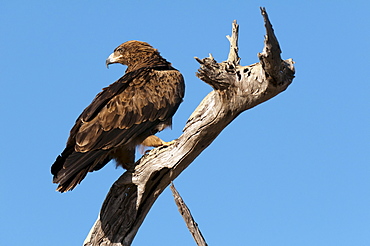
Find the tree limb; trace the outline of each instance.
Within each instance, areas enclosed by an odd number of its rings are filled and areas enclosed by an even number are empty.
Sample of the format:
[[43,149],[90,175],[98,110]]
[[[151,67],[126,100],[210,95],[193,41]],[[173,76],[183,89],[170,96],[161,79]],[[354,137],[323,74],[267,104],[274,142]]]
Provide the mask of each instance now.
[[199,228],[198,229],[198,225],[195,221],[189,209],[176,189],[173,183],[171,182],[170,188],[174,197],[176,205],[178,206],[178,209],[184,220],[189,230],[192,235],[198,246],[207,246],[207,244]]
[[201,65],[197,75],[200,79],[209,84],[214,88],[203,100],[190,117],[183,130],[183,134],[171,145],[167,147],[159,147],[152,150],[137,161],[134,172],[126,171],[112,186],[102,206],[99,217],[94,225],[85,241],[83,246],[127,246],[131,244],[146,215],[157,198],[170,183],[210,144],[231,121],[241,113],[275,96],[285,90],[291,83],[294,77],[294,63],[291,59],[283,61],[280,57],[281,51],[265,9],[261,7],[261,12],[265,22],[266,33],[264,51],[258,55],[261,62],[244,67],[239,65],[239,61],[237,41],[238,27],[234,21],[232,36],[228,38],[230,42],[230,53],[227,61],[218,64],[212,56],[203,59],[195,58]]
[[231,38],[229,35],[226,36],[230,43],[230,49],[227,61],[230,63],[234,64],[235,66],[239,66],[240,60],[239,56],[238,55],[238,38],[239,26],[236,21],[237,20],[234,20],[232,26],[232,34]]

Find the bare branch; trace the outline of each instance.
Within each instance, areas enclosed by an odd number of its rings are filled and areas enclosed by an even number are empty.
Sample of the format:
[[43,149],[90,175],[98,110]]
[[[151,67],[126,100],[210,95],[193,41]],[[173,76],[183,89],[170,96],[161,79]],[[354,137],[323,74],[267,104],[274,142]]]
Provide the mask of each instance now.
[[238,28],[234,21],[232,35],[229,39],[231,43],[229,57],[227,61],[218,64],[212,56],[203,59],[195,58],[201,65],[197,75],[200,79],[209,84],[214,88],[203,100],[187,121],[182,134],[175,143],[167,147],[159,147],[152,150],[138,161],[133,172],[126,171],[112,186],[104,202],[98,219],[84,242],[84,246],[127,246],[131,244],[139,228],[154,202],[167,186],[206,148],[231,121],[241,113],[275,96],[285,90],[291,83],[294,77],[294,63],[291,59],[283,61],[280,57],[281,51],[265,9],[262,7],[261,11],[264,18],[266,31],[264,51],[258,55],[261,62],[244,67],[239,65],[237,40]]
[[[276,37],[271,23],[268,17],[267,13],[265,9],[261,7],[261,13],[264,19],[266,31],[265,39],[264,41],[265,45],[262,53],[259,53],[258,56],[261,64],[265,72],[271,77],[267,78],[269,79],[271,83],[276,83],[283,80],[283,76],[287,76],[288,71],[281,71],[286,69],[287,65],[288,65],[289,69],[291,72],[289,76],[292,78],[294,77],[294,67],[287,64],[283,62],[282,61],[280,56],[281,52],[280,46]],[[292,60],[289,60],[289,64],[293,64]]]
[[178,192],[173,183],[171,181],[171,183],[170,187],[175,200],[175,202],[178,207],[178,209],[184,220],[189,230],[192,235],[198,246],[207,246],[207,244],[199,228],[197,223],[195,221],[189,209]]
[[239,25],[238,25],[236,20],[234,20],[232,24],[232,34],[231,38],[229,35],[226,36],[230,43],[230,51],[228,57],[227,62],[231,63],[235,66],[239,66],[240,60],[239,56],[238,55],[238,39]]

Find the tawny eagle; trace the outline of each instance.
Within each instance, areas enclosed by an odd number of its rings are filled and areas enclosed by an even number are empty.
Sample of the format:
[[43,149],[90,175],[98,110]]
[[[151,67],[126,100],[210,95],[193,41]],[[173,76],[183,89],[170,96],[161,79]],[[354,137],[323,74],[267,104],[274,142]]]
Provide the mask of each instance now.
[[51,168],[53,176],[53,182],[59,184],[57,191],[64,192],[73,189],[84,179],[88,172],[99,170],[112,159],[116,160],[117,164],[128,170],[133,169],[135,158],[135,149],[137,145],[151,146],[155,147],[170,144],[153,135],[172,124],[172,118],[182,101],[185,89],[183,76],[164,59],[157,50],[145,42],[137,41],[129,41],[119,45],[106,60],[106,64],[119,63],[128,66],[123,77],[101,91],[79,117],[71,130],[65,149],[57,158]]

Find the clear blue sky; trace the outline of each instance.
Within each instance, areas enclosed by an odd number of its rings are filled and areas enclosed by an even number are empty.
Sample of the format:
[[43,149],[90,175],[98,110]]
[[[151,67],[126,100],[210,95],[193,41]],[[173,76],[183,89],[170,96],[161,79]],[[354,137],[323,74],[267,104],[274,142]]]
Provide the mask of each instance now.
[[[124,0],[96,1],[3,1],[0,5],[0,79],[1,83],[0,100],[1,115],[0,228],[2,245],[56,246],[81,245],[95,220],[109,187],[123,171],[111,163],[98,172],[92,173],[74,190],[65,194],[55,192],[56,185],[51,183],[50,166],[63,149],[70,129],[77,117],[100,90],[122,76],[126,67],[115,65],[106,70],[105,60],[115,47],[126,41],[135,39],[150,42],[167,59],[184,74],[187,86],[185,99],[174,119],[173,130],[167,130],[159,135],[168,141],[178,137],[188,117],[211,88],[194,76],[198,66],[193,56],[204,58],[211,52],[219,63],[227,58],[228,42],[224,35],[230,34],[232,21],[236,18],[240,26],[240,54],[242,66],[258,62],[256,54],[262,50],[264,29],[258,6],[266,7],[282,49],[284,59],[293,58],[296,63],[296,78],[287,90],[273,99],[239,116],[175,181],[176,186],[190,208],[209,245],[310,246],[370,245],[370,119],[369,108],[370,2],[366,1],[133,1]],[[195,245],[173,201],[171,192],[167,188],[154,205],[132,245]]]

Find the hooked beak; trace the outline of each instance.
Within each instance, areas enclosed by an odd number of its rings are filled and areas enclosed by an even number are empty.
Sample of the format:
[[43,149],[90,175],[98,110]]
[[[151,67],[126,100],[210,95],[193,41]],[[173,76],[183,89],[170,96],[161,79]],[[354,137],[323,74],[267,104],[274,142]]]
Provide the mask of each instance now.
[[117,55],[113,52],[106,60],[106,65],[108,69],[110,67],[108,67],[110,64],[117,63],[120,56],[115,56]]

